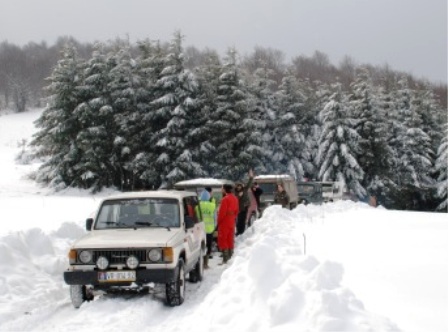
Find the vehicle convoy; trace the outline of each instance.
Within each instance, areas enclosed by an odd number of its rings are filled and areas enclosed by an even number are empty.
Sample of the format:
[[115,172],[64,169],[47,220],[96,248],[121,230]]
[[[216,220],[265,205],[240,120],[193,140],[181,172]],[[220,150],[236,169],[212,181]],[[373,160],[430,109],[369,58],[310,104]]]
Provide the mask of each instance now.
[[271,205],[274,204],[274,199],[277,189],[277,184],[282,184],[283,188],[287,193],[290,199],[290,209],[295,208],[299,201],[298,192],[296,182],[292,176],[288,175],[262,175],[254,177],[254,182],[257,182],[263,191],[263,193],[260,198],[261,211],[262,210]]
[[311,181],[309,182],[298,182],[299,202],[305,204],[311,203],[318,204],[340,200],[343,198],[343,186],[338,182],[317,182]]
[[[212,190],[212,196],[216,201],[217,207],[222,199],[222,193],[221,189],[224,184],[231,184],[234,188],[235,184],[233,181],[225,179],[203,178],[197,178],[195,179],[187,180],[178,182],[174,185],[174,189],[179,190],[186,190],[195,192],[199,195],[205,187],[210,187]],[[248,190],[250,201],[250,205],[248,209],[248,213],[246,218],[246,222],[251,226],[258,217],[258,213],[256,200],[253,194],[252,190]]]
[[192,283],[203,279],[203,257],[206,251],[206,235],[196,193],[184,191],[149,191],[125,193],[106,198],[101,202],[95,218],[86,219],[86,228],[89,233],[74,243],[69,252],[69,267],[64,273],[64,281],[70,285],[71,300],[74,307],[79,308],[84,301],[92,300],[97,293],[113,291],[117,289],[140,290],[148,288],[150,283],[165,284],[166,300],[169,306],[181,305],[185,297],[185,282],[187,275]]

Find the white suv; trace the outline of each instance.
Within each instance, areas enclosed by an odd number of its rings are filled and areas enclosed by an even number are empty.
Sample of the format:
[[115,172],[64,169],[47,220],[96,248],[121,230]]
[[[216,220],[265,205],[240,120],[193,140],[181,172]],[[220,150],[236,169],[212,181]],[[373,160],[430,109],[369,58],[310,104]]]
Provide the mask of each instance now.
[[92,300],[97,290],[105,292],[117,288],[134,289],[146,288],[148,283],[160,283],[166,285],[166,301],[171,306],[181,305],[184,300],[186,275],[189,274],[189,280],[194,283],[203,279],[203,257],[206,251],[206,235],[196,193],[181,191],[154,191],[125,193],[107,198],[102,201],[94,219],[86,219],[86,229],[90,232],[74,243],[69,253],[69,268],[64,273],[64,280],[70,287],[72,304],[78,309],[85,300]]

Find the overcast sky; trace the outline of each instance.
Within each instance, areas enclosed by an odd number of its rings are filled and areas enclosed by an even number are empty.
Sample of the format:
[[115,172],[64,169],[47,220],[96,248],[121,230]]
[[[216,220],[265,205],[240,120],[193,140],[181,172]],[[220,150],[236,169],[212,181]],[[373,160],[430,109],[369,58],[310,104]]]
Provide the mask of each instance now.
[[235,47],[241,55],[249,54],[256,45],[282,50],[287,56],[287,60],[296,55],[312,55],[316,49],[327,54],[335,65],[347,54],[359,63],[369,63],[373,65],[389,64],[393,69],[406,71],[418,77],[423,77],[435,82],[447,82],[447,0],[0,0],[0,40],[22,45],[31,41],[36,42],[47,41],[51,46],[59,36],[71,35],[81,42],[104,41],[129,35],[131,42],[147,38],[168,41],[176,30],[180,30],[185,37],[184,46],[192,45],[201,49],[208,47],[223,53],[228,47]]

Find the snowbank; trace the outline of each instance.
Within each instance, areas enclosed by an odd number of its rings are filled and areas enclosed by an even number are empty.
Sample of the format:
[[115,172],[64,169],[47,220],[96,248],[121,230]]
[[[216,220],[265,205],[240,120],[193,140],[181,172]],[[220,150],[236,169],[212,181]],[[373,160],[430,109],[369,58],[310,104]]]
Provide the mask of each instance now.
[[151,331],[199,330],[204,331],[275,331],[308,330],[317,331],[332,330],[343,331],[396,330],[396,325],[389,320],[367,312],[362,303],[348,288],[340,286],[345,271],[341,264],[329,261],[320,262],[315,257],[304,254],[305,224],[310,221],[309,211],[305,209],[290,211],[275,206],[267,209],[263,217],[237,241],[237,249],[229,265],[225,267],[217,266],[218,257],[213,259],[213,268],[207,272],[205,281],[198,286],[189,284],[186,302],[179,308],[168,308],[164,306],[163,289],[156,290],[153,295],[118,298],[103,296],[90,303],[85,303],[78,311],[71,307],[67,286],[63,283],[62,274],[68,263],[66,254],[71,243],[85,232],[80,225],[73,223],[64,223],[56,230],[47,234],[37,227],[21,232],[14,232],[0,239],[0,268],[3,272],[0,280],[1,330],[118,330],[122,328],[145,329],[148,323],[147,317],[157,316],[158,324],[151,327]]
[[341,264],[329,261],[320,262],[313,256],[304,255],[304,224],[310,221],[305,209],[290,211],[275,206],[267,209],[262,219],[258,220],[253,229],[251,229],[237,241],[237,250],[230,266],[223,272],[220,282],[206,297],[189,322],[188,329],[194,329],[198,319],[203,322],[202,331],[290,331],[294,330],[333,331],[397,330],[397,326],[388,320],[366,312],[362,304],[349,289],[341,286],[344,270]]

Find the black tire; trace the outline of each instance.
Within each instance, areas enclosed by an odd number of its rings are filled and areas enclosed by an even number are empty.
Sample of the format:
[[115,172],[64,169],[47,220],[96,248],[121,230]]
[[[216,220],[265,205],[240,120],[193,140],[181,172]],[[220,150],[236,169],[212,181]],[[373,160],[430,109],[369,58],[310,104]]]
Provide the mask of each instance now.
[[77,309],[81,306],[83,302],[93,300],[94,296],[90,293],[88,293],[85,285],[70,285],[70,294],[72,305]]
[[202,253],[202,250],[199,258],[196,264],[194,269],[189,273],[189,281],[193,283],[195,283],[199,282],[203,280],[204,268],[204,261]]
[[180,259],[177,266],[177,273],[176,280],[172,282],[166,284],[166,296],[167,304],[172,307],[181,305],[184,301],[185,295],[185,274],[184,263],[182,259]]

